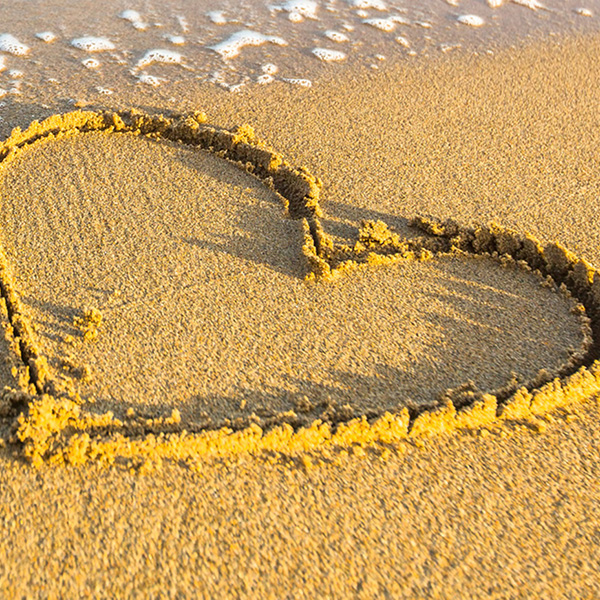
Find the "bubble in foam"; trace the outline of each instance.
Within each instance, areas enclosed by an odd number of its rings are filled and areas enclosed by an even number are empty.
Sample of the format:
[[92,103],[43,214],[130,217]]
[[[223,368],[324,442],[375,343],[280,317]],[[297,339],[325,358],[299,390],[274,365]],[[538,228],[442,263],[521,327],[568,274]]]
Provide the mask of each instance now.
[[383,11],[387,10],[387,6],[383,0],[350,0],[350,4],[353,8],[365,10],[366,9],[372,9],[376,10]]
[[154,87],[158,87],[162,83],[168,81],[164,78],[163,78],[143,73],[137,76],[138,82]]
[[225,40],[213,46],[208,47],[222,56],[223,59],[230,59],[239,55],[243,47],[248,46],[259,46],[269,42],[278,45],[287,45],[287,43],[283,38],[276,36],[269,36],[250,30],[243,30],[235,33]]
[[542,3],[537,0],[510,0],[514,3],[534,10],[543,9],[545,10],[547,8]]
[[462,24],[474,27],[479,27],[485,24],[485,21],[480,17],[476,15],[470,14],[462,15],[457,17],[457,21]]
[[397,24],[410,25],[410,21],[402,16],[393,16],[388,18],[370,18],[363,20],[363,23],[386,32],[390,32],[394,30]]
[[104,37],[84,36],[85,37],[76,38],[71,41],[71,45],[76,48],[89,52],[96,52],[114,50],[115,46],[111,41]]
[[0,51],[12,54],[18,56],[23,56],[29,53],[30,49],[28,46],[20,42],[17,38],[10,34],[6,33],[0,35]]
[[575,10],[576,14],[580,15],[581,16],[590,17],[594,16],[591,10],[586,8],[576,8]]
[[172,64],[181,64],[182,60],[182,55],[179,53],[171,50],[163,49],[153,49],[147,51],[141,59],[137,62],[136,67],[138,68],[143,68],[157,62],[159,63]]
[[6,89],[0,88],[0,99],[8,94],[8,91]]
[[84,66],[89,69],[95,69],[99,67],[100,63],[97,59],[93,58],[88,58],[81,61]]
[[295,78],[282,78],[282,81],[284,81],[293,85],[297,85],[299,86],[308,88],[312,87],[312,83],[311,81],[307,79]]
[[453,50],[457,49],[461,47],[460,43],[455,44],[449,43],[441,43],[439,46],[440,51],[443,53],[447,53]]
[[185,39],[183,36],[175,35],[167,35],[165,39],[166,39],[171,43],[174,45],[184,45],[185,43]]
[[219,25],[223,25],[227,23],[227,20],[225,16],[224,11],[216,10],[214,11],[210,11],[206,13],[206,15],[212,23]]
[[140,13],[136,11],[131,9],[127,9],[120,13],[119,17],[132,23],[137,21],[141,21],[141,17]]
[[383,31],[393,31],[397,25],[394,22],[387,19],[379,18],[372,18],[363,20],[363,24],[364,23],[373,27],[379,29]]
[[269,63],[265,63],[267,64],[262,65],[261,69],[263,73],[267,74],[272,75],[276,74],[278,72],[278,68],[275,64]]
[[287,11],[289,20],[293,22],[302,22],[305,18],[314,20],[318,19],[317,14],[318,4],[313,0],[289,0],[282,5],[273,7],[285,11]]
[[147,28],[149,26],[143,22],[140,13],[136,11],[131,9],[123,10],[119,15],[119,17],[130,22],[134,27],[134,28],[142,30]]
[[6,69],[6,65],[5,58],[4,56],[0,56],[0,72],[4,71]]
[[49,31],[43,31],[45,32],[40,32],[35,34],[37,38],[41,40],[46,43],[50,43],[54,42],[57,38],[57,37],[53,32]]
[[408,48],[410,47],[410,43],[408,39],[407,38],[402,36],[399,36],[395,38],[395,39],[397,43],[406,48]]
[[496,8],[500,7],[503,3],[504,0],[487,0],[487,2],[488,6],[492,8]]
[[314,48],[312,51],[313,54],[322,61],[327,62],[338,62],[343,60],[346,58],[346,54],[340,51],[330,49],[322,48]]
[[332,30],[328,30],[324,32],[324,36],[333,41],[338,43],[349,42],[349,37],[344,33]]
[[261,75],[257,77],[256,82],[261,85],[264,85],[272,83],[275,79],[273,75],[264,73],[266,74]]

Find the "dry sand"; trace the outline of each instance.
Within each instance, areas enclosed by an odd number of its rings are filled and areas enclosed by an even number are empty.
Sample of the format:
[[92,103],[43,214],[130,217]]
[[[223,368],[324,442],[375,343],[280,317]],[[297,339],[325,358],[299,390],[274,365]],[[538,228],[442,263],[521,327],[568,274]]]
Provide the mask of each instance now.
[[[1,200],[2,241],[33,322],[39,325],[38,336],[56,374],[68,378],[86,368],[85,377],[74,377],[80,395],[98,411],[110,410],[122,419],[130,408],[147,415],[167,413],[175,406],[187,421],[213,424],[254,414],[265,417],[297,409],[305,397],[313,407],[306,419],[322,418],[330,403],[352,407],[356,415],[394,410],[411,403],[435,402],[440,393],[471,380],[484,392],[503,387],[515,374],[522,383],[533,379],[541,368],[555,371],[583,341],[577,318],[569,312],[574,303],[544,288],[533,274],[496,264],[490,259],[447,258],[368,269],[332,282],[305,283],[301,223],[286,217],[281,199],[249,175],[208,153],[127,135],[91,133],[29,149],[5,170]],[[83,341],[73,322],[87,306],[97,308],[103,317],[96,341]]]
[[[2,235],[45,345],[58,366],[69,322],[85,304],[94,303],[107,315],[96,345],[82,346],[80,360],[93,366],[89,394],[112,407],[179,401],[184,411],[204,410],[218,420],[229,412],[241,386],[249,391],[250,404],[285,411],[296,395],[325,388],[345,402],[350,388],[359,413],[381,403],[399,404],[386,395],[399,381],[413,351],[415,378],[401,383],[416,396],[474,377],[485,388],[501,385],[514,369],[531,377],[539,367],[561,361],[578,336],[565,300],[534,283],[531,276],[479,261],[451,260],[395,266],[354,274],[323,295],[301,281],[296,222],[284,219],[276,198],[252,179],[215,158],[150,141],[92,135],[33,148],[6,172],[2,202]],[[597,597],[599,469],[596,401],[591,401],[533,425],[506,425],[487,438],[463,434],[405,447],[389,456],[369,450],[312,468],[247,457],[236,464],[206,463],[198,474],[172,464],[149,476],[93,467],[32,470],[7,448],[3,455],[0,587],[10,596],[120,595],[298,597]],[[406,219],[421,212],[468,221],[495,220],[546,240],[557,239],[598,265],[598,92],[600,39],[519,48],[491,58],[453,57],[435,64],[390,67],[380,74],[355,71],[301,94],[283,87],[236,96],[191,86],[176,108],[202,108],[220,126],[249,121],[270,144],[324,179],[324,225],[340,239],[353,238],[361,218],[383,219],[403,232]],[[261,305],[277,316],[261,321],[271,352],[255,354],[274,368],[239,381],[238,365],[249,359],[247,346],[223,356]],[[219,374],[208,387],[182,387],[189,377],[163,350],[191,340],[200,355],[193,358]],[[302,375],[302,384],[286,379],[287,347],[301,360],[321,351],[324,357]],[[328,307],[318,337],[305,338],[307,315],[316,301]],[[21,126],[45,111],[13,104],[6,111]],[[198,323],[208,312],[227,326],[225,340],[215,331],[208,336]],[[160,342],[149,347],[159,362],[144,364],[140,356],[159,325]],[[188,326],[172,307],[197,307],[196,323]],[[125,262],[132,249],[144,248],[140,264]],[[227,294],[226,311],[213,309],[221,294]],[[157,292],[149,304],[141,278]],[[225,194],[237,198],[231,205],[218,202]],[[65,279],[66,269],[78,273],[78,281]],[[208,277],[219,268],[218,289]],[[366,337],[382,326],[387,336]],[[272,216],[268,228],[256,214]],[[129,370],[141,374],[133,387]],[[155,214],[169,215],[156,227]],[[343,337],[336,324],[345,316]],[[123,368],[113,383],[108,375]],[[106,256],[107,247],[123,250]]]

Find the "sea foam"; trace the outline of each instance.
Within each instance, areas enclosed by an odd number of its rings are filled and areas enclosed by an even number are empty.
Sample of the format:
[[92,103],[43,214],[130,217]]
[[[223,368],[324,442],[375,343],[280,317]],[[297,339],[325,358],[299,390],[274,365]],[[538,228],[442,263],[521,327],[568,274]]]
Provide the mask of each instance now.
[[181,64],[182,60],[182,55],[179,53],[171,50],[163,49],[153,49],[147,51],[141,59],[136,64],[137,69],[143,68],[157,62],[159,63],[174,64]]
[[40,32],[35,34],[37,38],[47,43],[49,43],[54,42],[57,38],[57,37],[53,32],[49,31],[43,31],[45,32]]
[[350,5],[354,8],[364,10],[368,9],[372,9],[381,11],[385,11],[388,9],[386,4],[381,0],[350,0]]
[[289,0],[282,5],[273,7],[273,8],[286,11],[288,15],[289,20],[293,22],[302,22],[305,18],[314,20],[318,19],[317,14],[318,4],[313,0]]
[[314,48],[312,51],[313,54],[322,61],[327,62],[338,62],[343,60],[346,58],[346,54],[340,51],[323,48]]
[[119,17],[130,22],[135,29],[143,30],[148,27],[147,23],[144,23],[141,16],[139,12],[131,9],[123,10],[119,15]]
[[462,24],[474,27],[479,27],[485,24],[485,21],[480,17],[476,15],[468,14],[466,15],[461,15],[457,17],[457,21]]
[[17,38],[10,34],[6,33],[0,35],[0,51],[12,54],[18,56],[23,56],[28,54],[30,50],[28,46],[20,42]]
[[221,55],[222,59],[229,59],[234,58],[239,55],[242,49],[246,46],[259,46],[266,43],[271,43],[282,46],[288,44],[283,38],[276,36],[269,36],[250,30],[243,30],[235,33],[225,40],[209,48]]
[[96,52],[114,50],[115,46],[111,41],[104,37],[84,36],[85,37],[76,38],[71,41],[71,45],[76,48],[90,52]]

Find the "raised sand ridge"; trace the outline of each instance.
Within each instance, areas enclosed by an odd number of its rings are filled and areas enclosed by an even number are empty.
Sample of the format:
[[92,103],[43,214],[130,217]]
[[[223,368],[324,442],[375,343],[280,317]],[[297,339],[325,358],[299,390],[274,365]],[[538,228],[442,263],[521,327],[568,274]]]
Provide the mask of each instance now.
[[[132,410],[122,416],[100,411],[101,403],[90,405],[78,384],[71,384],[32,327],[28,310],[16,295],[20,288],[6,263],[3,273],[2,291],[15,337],[14,348],[26,366],[20,367],[20,390],[5,393],[6,412],[24,410],[18,421],[17,438],[24,442],[27,455],[37,462],[44,459],[79,461],[95,457],[110,461],[121,456],[147,459],[182,458],[193,462],[203,455],[265,449],[294,452],[326,445],[343,445],[370,442],[389,443],[410,435],[425,434],[454,427],[468,427],[493,421],[499,412],[506,418],[519,418],[596,387],[595,345],[593,339],[600,281],[591,267],[556,244],[543,248],[535,239],[493,226],[473,229],[418,218],[413,223],[429,235],[405,241],[381,222],[365,222],[354,245],[336,242],[320,227],[319,180],[303,169],[296,169],[256,139],[248,126],[232,132],[208,126],[202,113],[171,118],[134,113],[103,113],[81,112],[53,117],[22,132],[17,131],[4,143],[2,154],[5,164],[16,157],[23,147],[43,141],[93,132],[139,134],[207,150],[242,167],[273,190],[273,198],[247,199],[254,211],[270,215],[274,224],[279,199],[293,220],[283,220],[278,238],[288,236],[283,259],[279,269],[297,278],[308,270],[308,278],[320,281],[344,280],[346,274],[357,279],[407,265],[417,269],[434,258],[459,264],[464,259],[475,260],[482,269],[505,273],[508,280],[539,279],[548,289],[538,293],[555,298],[575,296],[572,308],[581,333],[581,346],[563,361],[522,381],[516,380],[497,387],[493,393],[485,393],[472,384],[455,387],[435,402],[403,403],[391,395],[387,404],[355,407],[349,404],[322,402],[324,410],[316,414],[302,408],[303,394],[296,394],[294,410],[283,405],[262,416],[255,414],[232,421],[208,423],[178,407],[167,417]],[[101,313],[89,309],[73,320],[84,339],[102,338]],[[203,431],[216,425],[227,425],[217,430]],[[560,294],[548,294],[561,284]],[[86,378],[85,369],[77,378]],[[83,367],[72,363],[73,370]]]

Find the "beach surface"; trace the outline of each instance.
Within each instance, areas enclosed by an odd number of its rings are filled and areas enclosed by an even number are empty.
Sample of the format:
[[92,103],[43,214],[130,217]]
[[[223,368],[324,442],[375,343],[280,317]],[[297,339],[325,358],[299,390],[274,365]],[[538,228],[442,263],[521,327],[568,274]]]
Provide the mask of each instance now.
[[[77,390],[94,410],[157,415],[176,407],[186,419],[218,425],[228,420],[296,411],[309,423],[335,405],[357,416],[438,401],[440,392],[472,379],[483,392],[500,388],[514,377],[530,379],[542,368],[556,369],[582,342],[571,299],[542,286],[533,274],[486,259],[454,257],[365,268],[333,282],[305,283],[301,223],[287,217],[280,197],[243,171],[215,156],[168,143],[126,135],[95,133],[53,141],[27,149],[1,173],[0,236],[24,302],[55,373],[78,369]],[[241,456],[235,461],[208,460],[194,471],[171,462],[144,476],[122,466],[32,467],[23,460],[17,445],[5,442],[0,461],[0,587],[10,597],[404,597],[596,597],[599,591],[600,471],[597,399],[592,398],[539,420],[401,443],[391,453],[367,447],[325,458],[287,461],[271,455]],[[531,42],[480,56],[458,51],[409,63],[401,60],[376,70],[357,64],[321,73],[318,85],[307,88],[278,83],[233,94],[217,86],[189,79],[168,102],[160,88],[126,88],[100,102],[75,85],[71,99],[56,98],[43,86],[2,106],[2,132],[74,106],[115,109],[136,106],[148,112],[204,110],[210,122],[227,128],[250,122],[260,139],[322,179],[323,228],[338,242],[355,240],[362,220],[382,220],[403,235],[411,235],[407,221],[418,214],[469,222],[495,222],[546,241],[557,240],[593,264],[600,264],[599,172],[600,37],[589,35]],[[96,341],[81,340],[72,323],[89,306],[103,315]],[[9,362],[0,374],[5,385],[14,385]]]

